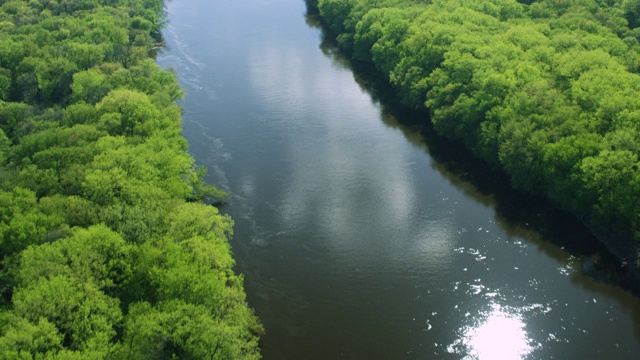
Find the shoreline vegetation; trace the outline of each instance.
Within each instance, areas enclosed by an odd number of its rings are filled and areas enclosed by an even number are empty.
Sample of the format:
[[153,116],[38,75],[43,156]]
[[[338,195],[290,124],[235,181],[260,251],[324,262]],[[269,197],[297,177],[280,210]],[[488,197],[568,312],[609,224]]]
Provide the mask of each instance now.
[[377,0],[306,0],[309,13],[315,13],[336,39],[340,48],[356,62],[369,63],[393,88],[404,107],[426,113],[424,124],[429,123],[439,135],[461,144],[492,167],[507,172],[513,187],[525,193],[548,198],[574,214],[620,259],[627,259],[632,271],[639,267],[640,216],[640,0],[587,0],[573,1],[553,0],[525,1],[505,0]]
[[203,182],[204,169],[195,165],[181,132],[182,109],[176,103],[184,94],[173,73],[158,67],[152,58],[164,23],[162,0],[0,0],[0,359],[50,358],[55,359],[260,359],[258,343],[264,328],[246,303],[242,276],[234,273],[229,239],[232,235],[233,220],[202,200],[222,203],[225,193]]

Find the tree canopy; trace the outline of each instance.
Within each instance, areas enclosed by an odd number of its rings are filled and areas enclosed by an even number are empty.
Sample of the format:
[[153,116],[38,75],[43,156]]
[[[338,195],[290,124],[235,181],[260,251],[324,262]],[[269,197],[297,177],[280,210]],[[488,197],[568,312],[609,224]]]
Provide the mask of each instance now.
[[233,221],[213,207],[202,204],[203,197],[221,198],[225,193],[203,182],[204,172],[186,151],[187,144],[181,133],[181,108],[175,103],[184,94],[172,71],[160,69],[152,58],[163,22],[161,0],[0,0],[0,358],[7,359],[159,359],[250,359],[259,358],[258,340],[263,328],[245,301],[242,276],[234,274],[230,245]]
[[548,0],[525,1],[505,0],[445,0],[422,1],[410,0],[309,0],[309,6],[317,8],[327,28],[334,32],[340,47],[358,61],[371,62],[389,82],[407,107],[426,110],[429,121],[440,135],[460,141],[477,156],[508,173],[515,188],[548,197],[587,220],[596,228],[640,242],[640,39],[638,0],[590,0],[570,1]]

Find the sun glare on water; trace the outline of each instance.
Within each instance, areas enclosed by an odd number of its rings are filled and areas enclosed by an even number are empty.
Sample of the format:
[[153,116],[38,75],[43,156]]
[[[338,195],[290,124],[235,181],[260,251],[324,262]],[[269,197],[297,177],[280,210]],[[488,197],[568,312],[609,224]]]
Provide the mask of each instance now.
[[482,320],[475,326],[471,326],[464,329],[462,333],[462,338],[449,346],[448,351],[452,353],[461,353],[466,355],[463,359],[494,360],[492,359],[511,360],[520,360],[533,351],[529,338],[525,329],[525,325],[521,318],[517,315],[510,314],[503,311],[500,305],[494,304],[491,311],[486,319]]

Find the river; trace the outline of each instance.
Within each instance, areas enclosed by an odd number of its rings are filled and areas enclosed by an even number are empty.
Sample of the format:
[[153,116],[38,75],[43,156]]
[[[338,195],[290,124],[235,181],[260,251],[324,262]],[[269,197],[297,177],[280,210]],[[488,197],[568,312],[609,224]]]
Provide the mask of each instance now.
[[244,275],[248,301],[266,327],[261,344],[264,359],[634,359],[640,358],[640,301],[617,284],[625,277],[618,265],[577,221],[546,204],[511,191],[499,174],[490,173],[461,150],[407,124],[412,122],[379,97],[323,37],[321,29],[307,15],[303,0],[174,0],[166,2],[168,22],[163,33],[166,45],[156,59],[162,67],[174,67],[185,90],[183,129],[195,160],[209,168],[207,180],[230,192],[229,204],[221,209],[235,219],[233,248],[237,271]]

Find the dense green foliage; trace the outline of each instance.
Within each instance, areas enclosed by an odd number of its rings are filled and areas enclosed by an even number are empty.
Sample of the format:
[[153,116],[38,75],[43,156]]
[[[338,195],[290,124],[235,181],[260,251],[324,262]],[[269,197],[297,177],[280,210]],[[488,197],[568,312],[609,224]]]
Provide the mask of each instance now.
[[181,109],[174,102],[183,95],[174,74],[160,69],[150,57],[163,22],[161,0],[0,0],[0,304],[0,358],[5,359],[223,359],[260,358],[257,343],[263,328],[246,304],[241,276],[235,275],[228,241],[232,233],[232,219],[200,201],[204,196],[219,197],[223,193],[202,183],[203,172],[186,152],[186,141],[181,135]]
[[336,34],[339,45],[357,60],[372,62],[396,89],[404,104],[413,108],[427,109],[434,128],[440,134],[459,141],[484,160],[510,174],[514,187],[531,193],[545,195],[588,220],[597,228],[640,241],[640,27],[640,0],[543,0],[520,3],[513,0],[438,0],[428,1],[394,0],[309,0],[310,6],[316,6],[327,27]]

